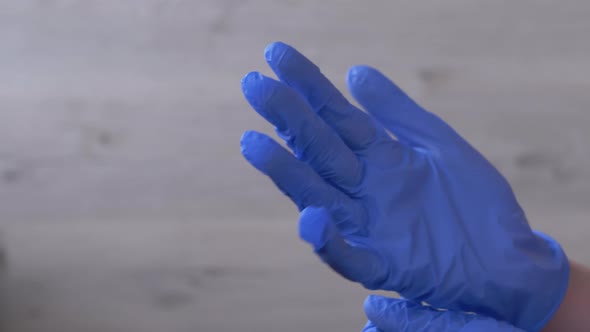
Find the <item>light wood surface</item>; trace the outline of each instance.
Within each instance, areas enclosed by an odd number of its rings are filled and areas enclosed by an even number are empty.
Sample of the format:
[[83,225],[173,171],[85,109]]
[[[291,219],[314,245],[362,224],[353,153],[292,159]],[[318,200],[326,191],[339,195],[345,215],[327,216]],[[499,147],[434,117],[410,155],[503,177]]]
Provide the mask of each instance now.
[[586,1],[452,1],[252,0],[126,0],[38,0],[0,1],[0,229],[9,264],[2,282],[2,331],[13,332],[285,331],[358,331],[364,323],[362,301],[367,292],[333,275],[297,238],[295,208],[241,159],[237,142],[244,129],[272,130],[243,101],[239,86],[241,76],[251,70],[267,71],[262,54],[265,44],[275,40],[289,42],[316,61],[341,88],[347,67],[361,62],[379,67],[425,106],[447,120],[497,165],[512,183],[534,226],[559,238],[571,256],[590,264],[590,147],[590,42],[590,3]]

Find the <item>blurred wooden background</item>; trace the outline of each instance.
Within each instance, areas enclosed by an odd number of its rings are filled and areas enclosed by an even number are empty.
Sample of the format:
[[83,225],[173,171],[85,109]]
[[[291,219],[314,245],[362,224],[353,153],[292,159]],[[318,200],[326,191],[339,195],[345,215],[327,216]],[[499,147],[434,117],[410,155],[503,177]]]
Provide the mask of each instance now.
[[242,160],[237,142],[244,129],[271,130],[241,99],[240,76],[251,70],[266,70],[262,54],[265,44],[278,39],[293,44],[319,64],[341,88],[349,65],[364,63],[379,67],[421,103],[447,120],[497,165],[513,184],[532,224],[562,240],[570,256],[589,264],[590,162],[590,42],[590,3],[586,1],[452,1],[253,0],[40,0],[0,1],[0,228],[9,263],[2,285],[1,331],[17,332],[124,331],[358,331],[363,324],[362,301],[367,292],[342,280],[327,270],[297,238],[295,208]]

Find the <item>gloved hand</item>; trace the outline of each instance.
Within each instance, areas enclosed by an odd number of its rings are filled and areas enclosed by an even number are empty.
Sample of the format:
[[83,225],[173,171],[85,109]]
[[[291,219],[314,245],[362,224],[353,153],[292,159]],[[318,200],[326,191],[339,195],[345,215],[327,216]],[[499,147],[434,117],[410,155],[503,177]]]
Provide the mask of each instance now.
[[509,324],[479,315],[465,313],[452,311],[440,311],[411,301],[400,299],[393,299],[377,296],[369,296],[365,302],[365,311],[369,321],[361,332],[526,332]]
[[435,307],[477,313],[511,323],[528,331],[538,331],[552,316],[560,304],[567,288],[569,268],[567,258],[557,242],[540,233],[533,232],[508,183],[491,164],[441,119],[423,109],[378,71],[366,66],[352,67],[346,81],[352,94],[370,115],[351,105],[311,62],[288,45],[276,42],[265,49],[266,60],[282,82],[254,73],[245,76],[242,82],[243,93],[253,108],[273,125],[292,150],[292,154],[266,135],[250,131],[244,134],[241,141],[242,153],[251,164],[272,179],[281,191],[291,198],[301,211],[300,234],[323,260],[344,277],[362,283],[366,288],[398,291],[403,297],[420,302],[425,301]]

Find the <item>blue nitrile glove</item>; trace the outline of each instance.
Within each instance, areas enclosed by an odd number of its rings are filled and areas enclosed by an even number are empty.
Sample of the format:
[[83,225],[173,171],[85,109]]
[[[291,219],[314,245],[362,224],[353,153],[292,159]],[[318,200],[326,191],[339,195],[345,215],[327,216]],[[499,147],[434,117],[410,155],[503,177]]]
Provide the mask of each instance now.
[[251,72],[241,82],[244,95],[255,110],[270,122],[292,150],[294,155],[267,136],[251,131],[244,134],[241,141],[242,153],[252,165],[271,178],[282,191],[292,199],[301,211],[300,232],[302,238],[312,244],[318,255],[338,273],[369,288],[397,291],[404,297],[416,301],[425,301],[436,307],[477,313],[510,323],[529,331],[536,331],[546,324],[560,305],[568,284],[569,267],[567,258],[557,242],[542,234],[533,232],[508,183],[491,164],[440,118],[424,110],[377,70],[364,66],[352,67],[346,80],[352,94],[371,116],[351,105],[309,60],[287,45],[275,42],[266,49],[266,59],[282,82]]
[[361,332],[526,332],[507,323],[479,315],[465,313],[452,311],[440,311],[408,300],[387,298],[379,296],[369,296],[365,302],[365,313],[370,320]]

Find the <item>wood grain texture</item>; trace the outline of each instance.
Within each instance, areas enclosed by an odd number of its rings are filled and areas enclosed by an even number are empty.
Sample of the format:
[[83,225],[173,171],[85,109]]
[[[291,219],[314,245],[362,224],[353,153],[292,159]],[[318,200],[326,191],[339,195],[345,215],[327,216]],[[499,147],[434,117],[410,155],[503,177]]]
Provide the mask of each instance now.
[[2,331],[280,331],[322,330],[327,331],[360,330],[364,320],[361,308],[364,291],[332,275],[296,237],[296,210],[269,183],[242,160],[237,142],[244,129],[272,130],[243,101],[238,81],[249,70],[267,71],[262,54],[265,44],[278,39],[293,44],[310,57],[342,88],[347,67],[361,62],[379,67],[426,107],[445,118],[497,165],[511,181],[534,226],[560,238],[571,256],[589,263],[590,161],[590,42],[590,4],[586,1],[452,1],[252,0],[99,0],[0,1],[0,221],[9,267],[3,286]]

